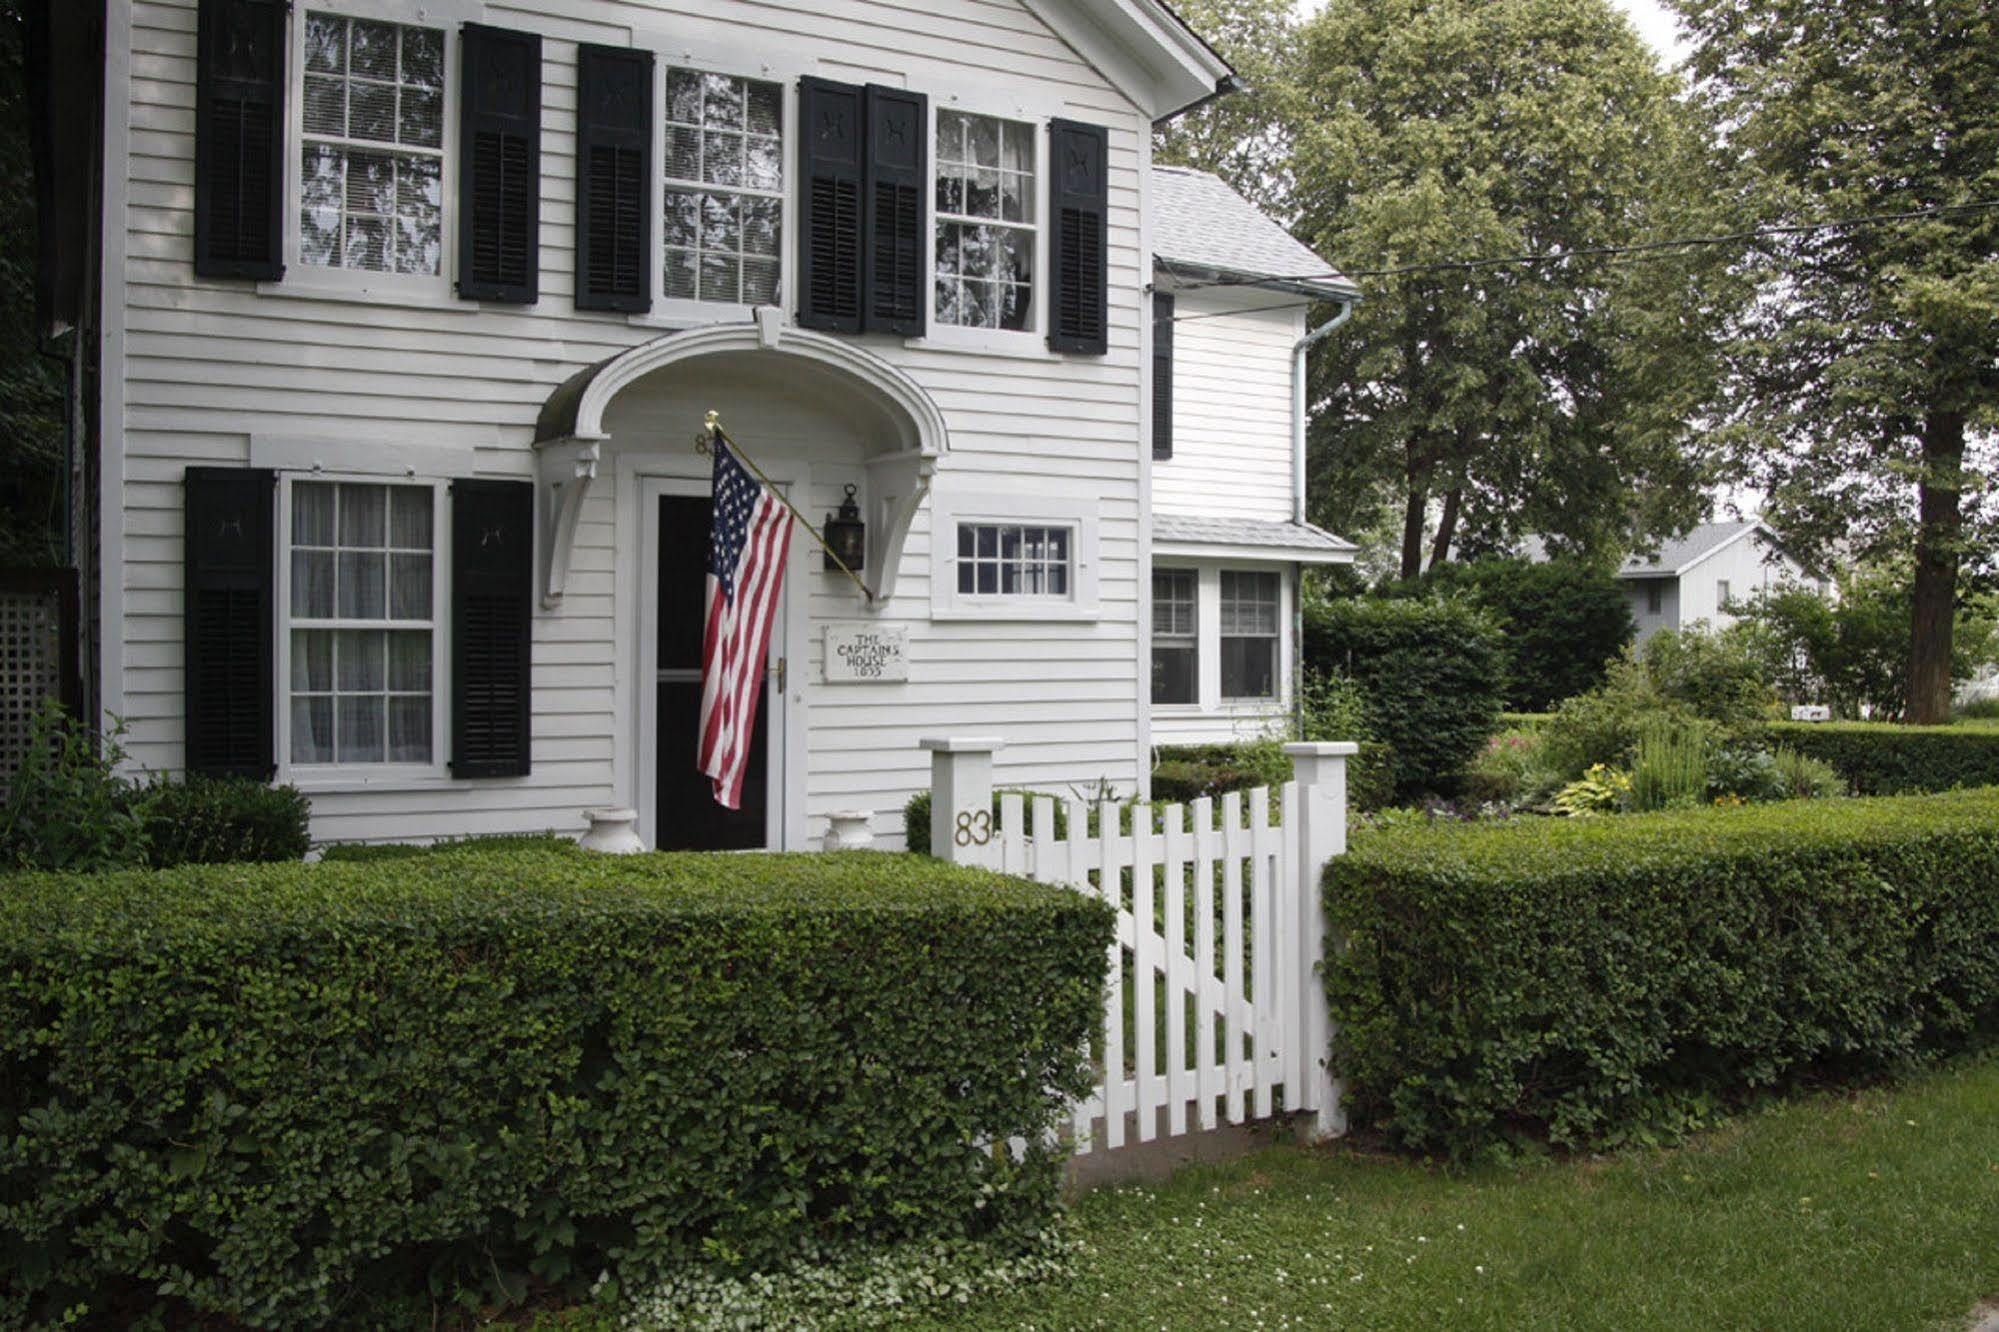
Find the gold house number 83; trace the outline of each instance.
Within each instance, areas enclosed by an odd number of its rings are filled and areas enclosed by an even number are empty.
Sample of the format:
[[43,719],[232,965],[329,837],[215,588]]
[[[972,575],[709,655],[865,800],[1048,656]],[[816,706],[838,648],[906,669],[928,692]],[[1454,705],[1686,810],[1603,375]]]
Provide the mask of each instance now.
[[957,814],[955,840],[957,846],[986,845],[991,841],[993,833],[993,818],[989,810],[963,811]]

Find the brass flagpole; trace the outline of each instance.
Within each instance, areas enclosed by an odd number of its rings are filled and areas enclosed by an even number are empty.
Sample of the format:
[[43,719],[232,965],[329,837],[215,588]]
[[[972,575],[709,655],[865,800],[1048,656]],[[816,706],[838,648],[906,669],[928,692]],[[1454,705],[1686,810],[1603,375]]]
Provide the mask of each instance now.
[[827,543],[818,529],[767,476],[757,464],[722,427],[718,412],[711,410],[705,414],[703,433],[696,438],[696,450],[704,455],[711,453],[709,440],[719,440],[745,464],[763,486],[787,508],[825,553],[863,593],[871,604],[877,596]]

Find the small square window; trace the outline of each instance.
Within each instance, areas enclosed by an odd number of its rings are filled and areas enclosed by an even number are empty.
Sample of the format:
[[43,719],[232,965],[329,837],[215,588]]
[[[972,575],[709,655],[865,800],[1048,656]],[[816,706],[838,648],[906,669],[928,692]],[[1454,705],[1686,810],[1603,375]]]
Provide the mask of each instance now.
[[958,530],[957,589],[961,595],[1068,598],[1072,580],[1071,531],[1065,527],[1029,524],[963,523]]

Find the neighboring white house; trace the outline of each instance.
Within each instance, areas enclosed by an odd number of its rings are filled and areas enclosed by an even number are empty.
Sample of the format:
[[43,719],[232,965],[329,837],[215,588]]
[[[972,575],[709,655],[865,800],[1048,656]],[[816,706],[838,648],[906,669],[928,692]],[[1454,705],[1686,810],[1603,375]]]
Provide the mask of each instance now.
[[[1640,642],[1663,628],[1676,629],[1702,623],[1718,629],[1733,623],[1737,617],[1728,611],[1730,604],[1748,602],[1760,593],[1787,585],[1802,585],[1824,593],[1829,584],[1783,551],[1778,534],[1760,519],[1700,524],[1680,536],[1661,542],[1655,550],[1633,554],[1622,563],[1617,574],[1628,595]],[[1539,541],[1529,541],[1529,558],[1542,559],[1546,557]]]
[[[42,147],[61,167],[45,205],[44,293],[51,327],[73,327],[78,545],[92,714],[122,717],[136,766],[274,777],[309,793],[319,839],[397,839],[581,826],[586,809],[631,805],[658,846],[807,848],[835,810],[871,809],[877,834],[899,837],[901,804],[928,781],[925,736],[995,735],[1005,784],[1143,786],[1153,737],[1153,570],[1190,569],[1198,693],[1173,734],[1201,735],[1288,705],[1296,565],[1344,549],[1298,523],[1291,348],[1304,329],[1298,294],[1351,295],[1344,283],[1269,283],[1325,266],[1212,183],[1150,169],[1152,127],[1230,82],[1229,67],[1158,0],[760,0],[41,0],[44,41],[69,73],[37,108]],[[718,811],[693,763],[710,464],[693,443],[709,409],[815,521],[852,493],[866,527],[865,597],[796,533],[772,651],[763,734],[740,817]],[[1173,458],[1153,461],[1154,254],[1179,283]],[[1177,184],[1232,211],[1224,236],[1205,212],[1178,228]],[[889,651],[878,673],[839,670],[855,634]],[[1255,700],[1231,699],[1222,681],[1253,678]]]
[[1155,743],[1213,742],[1255,737],[1287,723],[1297,702],[1299,575],[1305,565],[1352,562],[1356,547],[1305,521],[1303,349],[1312,302],[1331,303],[1342,319],[1358,292],[1331,266],[1212,174],[1163,165],[1153,169],[1152,239],[1156,263],[1152,494],[1152,735]]

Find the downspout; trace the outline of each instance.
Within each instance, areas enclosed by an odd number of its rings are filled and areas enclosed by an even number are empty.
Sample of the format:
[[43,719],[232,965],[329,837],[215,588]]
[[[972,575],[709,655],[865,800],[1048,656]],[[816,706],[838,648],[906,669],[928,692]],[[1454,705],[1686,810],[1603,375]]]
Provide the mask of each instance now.
[[[1354,307],[1353,300],[1341,301],[1339,313],[1329,321],[1310,331],[1296,343],[1293,349],[1293,449],[1294,521],[1301,525],[1306,522],[1307,361],[1311,347],[1328,336],[1351,318]],[[1295,565],[1292,626],[1293,654],[1294,735],[1302,741],[1305,737],[1303,682],[1304,678],[1303,621],[1304,564]]]

